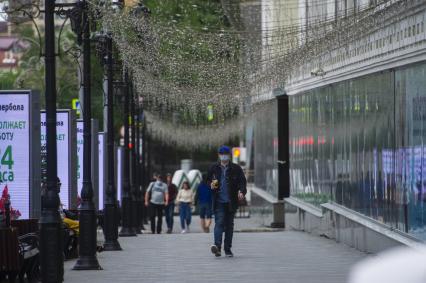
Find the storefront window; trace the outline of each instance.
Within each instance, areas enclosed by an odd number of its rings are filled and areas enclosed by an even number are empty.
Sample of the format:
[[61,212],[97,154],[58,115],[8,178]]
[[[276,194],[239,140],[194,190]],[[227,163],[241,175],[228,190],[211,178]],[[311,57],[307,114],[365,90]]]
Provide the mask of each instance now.
[[420,64],[393,71],[388,71],[338,83],[290,97],[290,162],[291,195],[313,204],[318,205],[331,200],[419,238],[426,239],[426,213],[424,206],[426,199],[426,64]]
[[254,137],[253,147],[254,167],[254,180],[256,187],[266,190],[269,193],[276,197],[278,196],[278,169],[277,165],[278,147],[277,105],[274,100],[273,102],[259,106],[253,119]]

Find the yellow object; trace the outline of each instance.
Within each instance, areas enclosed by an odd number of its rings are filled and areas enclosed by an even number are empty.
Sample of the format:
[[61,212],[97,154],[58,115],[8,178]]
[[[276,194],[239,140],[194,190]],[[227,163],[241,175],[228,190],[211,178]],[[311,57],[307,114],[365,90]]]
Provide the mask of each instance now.
[[81,105],[79,99],[72,99],[72,109],[76,110],[76,114],[79,115],[80,115],[80,107]]
[[233,148],[233,157],[238,158],[239,158],[241,153],[240,148]]
[[219,181],[216,179],[212,181],[212,187],[215,189],[219,188]]
[[77,235],[79,235],[79,221],[73,220],[68,218],[64,218],[63,221],[69,228],[70,229],[76,232]]

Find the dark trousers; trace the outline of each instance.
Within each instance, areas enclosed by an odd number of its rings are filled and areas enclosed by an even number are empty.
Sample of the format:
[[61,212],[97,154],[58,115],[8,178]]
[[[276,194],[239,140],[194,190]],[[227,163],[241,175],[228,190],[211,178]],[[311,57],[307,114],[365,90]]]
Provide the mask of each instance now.
[[[162,205],[150,203],[150,213],[151,230],[154,235],[156,231],[158,235],[159,233],[160,235],[162,228],[162,221],[164,205]],[[157,217],[157,230],[156,228],[155,221],[155,217]]]
[[225,234],[224,243],[224,251],[230,250],[232,246],[232,242],[234,226],[234,219],[235,213],[229,210],[229,203],[217,203],[215,206],[214,219],[215,217],[214,238],[214,244],[221,249],[222,243],[223,232]]
[[175,203],[174,202],[170,202],[165,208],[165,216],[168,229],[172,230],[173,229],[173,225],[174,219],[173,220],[174,214]]

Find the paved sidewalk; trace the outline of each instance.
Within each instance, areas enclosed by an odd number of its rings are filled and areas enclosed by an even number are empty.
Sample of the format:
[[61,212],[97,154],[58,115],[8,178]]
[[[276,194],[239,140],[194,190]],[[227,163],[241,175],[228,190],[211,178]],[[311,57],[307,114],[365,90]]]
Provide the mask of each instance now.
[[[260,225],[261,221],[255,216],[252,216],[248,218],[236,218],[235,221],[234,231],[240,232],[255,231],[273,231],[278,229],[273,229]],[[203,233],[200,223],[200,219],[198,215],[192,215],[192,220],[190,226],[190,233]],[[180,226],[180,218],[177,216],[174,217],[173,233],[181,233],[182,230]],[[151,234],[151,227],[149,223],[144,225],[145,230],[143,232]],[[162,233],[165,233],[167,230],[167,226],[165,222],[165,218],[163,217]],[[214,219],[212,219],[210,230],[212,233],[214,226]]]
[[99,261],[104,270],[100,271],[71,271],[75,261],[69,261],[65,263],[65,282],[177,282],[250,282],[345,283],[350,267],[359,260],[363,259],[367,255],[330,240],[295,231],[283,231],[281,232],[253,233],[234,233],[234,258],[215,258],[210,252],[209,247],[212,241],[212,235],[201,233],[152,235],[146,234],[131,238],[120,238],[120,242],[124,250],[119,252],[104,252],[98,255]]

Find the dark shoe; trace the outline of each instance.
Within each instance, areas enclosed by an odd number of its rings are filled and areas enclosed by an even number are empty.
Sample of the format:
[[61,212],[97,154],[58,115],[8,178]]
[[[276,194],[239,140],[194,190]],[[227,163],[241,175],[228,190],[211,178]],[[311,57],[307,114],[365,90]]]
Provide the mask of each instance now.
[[225,250],[225,256],[228,257],[233,257],[234,256],[231,250]]
[[172,229],[168,229],[167,232],[167,234],[171,234],[172,233]]
[[215,245],[212,245],[211,247],[211,251],[216,257],[220,257],[221,256],[221,252],[220,248]]

